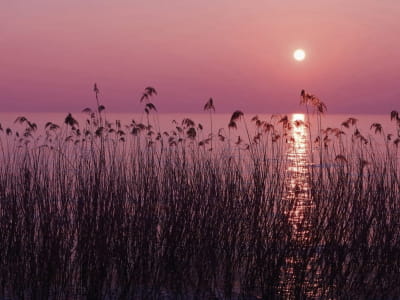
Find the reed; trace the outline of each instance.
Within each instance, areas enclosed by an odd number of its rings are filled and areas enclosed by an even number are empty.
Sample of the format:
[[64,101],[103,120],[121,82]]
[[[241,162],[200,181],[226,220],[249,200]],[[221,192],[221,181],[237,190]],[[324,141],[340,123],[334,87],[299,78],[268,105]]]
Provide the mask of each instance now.
[[[293,124],[285,116],[268,120],[253,118],[250,126],[241,111],[236,111],[228,121],[228,136],[223,129],[203,133],[203,126],[187,118],[172,124],[172,128],[161,131],[152,98],[158,94],[153,87],[146,88],[142,97],[147,122],[123,124],[119,121],[109,122],[105,117],[104,107],[99,102],[99,89],[95,84],[97,110],[85,109],[88,116],[85,124],[79,124],[70,113],[63,124],[47,123],[40,139],[37,126],[24,117],[17,118],[15,129],[0,129],[0,298],[15,299],[157,299],[161,298],[202,299],[269,299],[396,298],[400,297],[400,222],[400,193],[398,152],[400,121],[397,111],[390,114],[393,124],[392,135],[378,124],[373,124],[371,133],[360,133],[354,119],[347,120],[338,128],[323,128],[323,113],[326,107],[312,95],[302,92],[302,102],[319,112],[316,137],[310,130],[307,142],[313,156],[304,167],[306,184],[290,184],[294,175],[286,153],[293,146],[292,131],[297,126],[311,126],[307,124]],[[210,113],[211,124],[214,104],[211,98],[203,108]],[[242,127],[246,136],[245,140],[235,135],[237,127]],[[314,153],[320,159],[313,162]]]

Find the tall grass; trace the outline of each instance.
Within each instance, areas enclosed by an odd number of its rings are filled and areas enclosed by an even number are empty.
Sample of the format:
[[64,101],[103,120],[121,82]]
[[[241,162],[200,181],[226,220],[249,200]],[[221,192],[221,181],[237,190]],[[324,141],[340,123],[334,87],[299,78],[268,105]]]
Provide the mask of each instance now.
[[[321,104],[308,94],[302,92],[302,101],[319,111],[316,138],[310,130],[307,147],[311,156],[302,167],[303,173],[289,171],[293,162],[286,157],[293,145],[292,131],[297,125],[311,128],[309,123],[291,123],[285,116],[269,120],[253,119],[252,125],[246,123],[242,112],[236,111],[229,122],[228,135],[224,130],[205,132],[202,126],[187,118],[167,131],[160,130],[155,107],[150,101],[157,93],[153,88],[147,88],[142,98],[145,106],[146,123],[109,123],[99,102],[99,89],[95,86],[97,111],[84,110],[89,114],[85,124],[79,124],[70,113],[62,125],[47,122],[42,139],[38,137],[36,126],[24,117],[17,118],[17,129],[6,129],[0,133],[0,297],[15,299],[149,299],[170,298],[217,299],[334,298],[400,298],[400,195],[398,150],[400,123],[399,114],[392,112],[394,134],[390,136],[377,124],[373,124],[371,133],[362,134],[350,118],[340,128],[323,130]],[[289,182],[293,176],[303,176],[294,188]],[[213,103],[211,99],[205,106],[212,120]],[[237,137],[234,130],[242,126],[246,137]],[[315,102],[306,102],[307,95]]]

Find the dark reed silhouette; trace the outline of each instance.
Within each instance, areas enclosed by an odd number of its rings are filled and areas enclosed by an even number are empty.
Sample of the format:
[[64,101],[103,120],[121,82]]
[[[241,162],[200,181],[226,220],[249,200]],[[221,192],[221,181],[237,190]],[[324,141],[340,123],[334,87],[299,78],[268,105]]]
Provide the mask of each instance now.
[[[235,111],[228,123],[228,136],[223,128],[203,135],[203,126],[188,118],[173,122],[172,129],[159,130],[158,118],[150,119],[157,109],[151,100],[158,94],[153,87],[146,88],[140,99],[144,104],[146,124],[135,122],[124,124],[117,120],[110,122],[103,118],[104,108],[99,102],[99,88],[94,84],[97,110],[84,109],[88,116],[86,122],[79,124],[72,114],[68,114],[63,125],[47,122],[40,138],[36,125],[23,116],[17,118],[14,129],[0,127],[0,298],[5,299],[333,299],[394,299],[400,297],[400,210],[398,145],[400,140],[400,119],[396,110],[391,113],[393,129],[385,129],[379,124],[372,124],[371,133],[359,131],[355,118],[349,118],[337,128],[322,128],[322,120],[326,107],[317,97],[302,91],[301,102],[317,115],[317,131],[315,137],[308,120],[292,122],[285,115],[266,120],[254,116],[250,128],[242,111]],[[290,187],[293,161],[287,159],[288,149],[294,146],[293,127],[308,130],[306,176],[307,185]],[[293,222],[293,214],[298,211],[300,194],[312,204]],[[210,113],[211,124],[214,104],[211,98],[203,108]],[[233,134],[240,126],[244,126],[245,139]]]

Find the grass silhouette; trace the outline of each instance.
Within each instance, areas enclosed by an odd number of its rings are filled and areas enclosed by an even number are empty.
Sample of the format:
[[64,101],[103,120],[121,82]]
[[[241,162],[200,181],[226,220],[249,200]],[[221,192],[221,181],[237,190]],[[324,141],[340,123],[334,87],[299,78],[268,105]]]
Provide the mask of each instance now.
[[[360,133],[355,118],[349,118],[337,128],[322,128],[322,120],[326,107],[317,97],[302,91],[300,101],[317,114],[317,134],[313,136],[310,122],[291,122],[287,116],[264,120],[254,117],[250,126],[241,111],[236,111],[227,122],[228,136],[222,128],[215,135],[212,127],[213,99],[207,102],[203,108],[210,114],[211,132],[203,133],[203,126],[187,118],[174,123],[172,130],[161,131],[152,99],[158,94],[153,87],[145,88],[142,98],[147,123],[122,124],[118,120],[110,124],[103,114],[105,108],[99,102],[99,89],[95,84],[96,110],[84,109],[88,116],[85,124],[79,124],[70,113],[62,125],[46,122],[43,139],[37,137],[37,126],[25,117],[18,117],[15,122],[25,127],[21,133],[9,128],[0,129],[0,297],[15,299],[156,299],[160,298],[211,299],[351,298],[388,299],[400,297],[400,194],[398,150],[400,126],[399,113],[392,111],[393,133],[386,132],[379,123],[372,124],[370,133]],[[292,130],[299,127],[308,130],[307,186],[297,186],[289,194],[290,162],[287,158],[288,148],[293,147]],[[311,203],[294,225],[292,214],[298,209],[299,193]],[[234,129],[244,126],[245,138],[235,136]],[[254,127],[254,135],[250,134],[249,126]]]

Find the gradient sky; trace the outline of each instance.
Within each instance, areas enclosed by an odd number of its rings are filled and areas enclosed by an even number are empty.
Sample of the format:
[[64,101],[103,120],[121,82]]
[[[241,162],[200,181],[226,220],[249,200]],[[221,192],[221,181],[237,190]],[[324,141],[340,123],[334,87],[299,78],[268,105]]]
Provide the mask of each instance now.
[[[268,0],[202,0],[34,0],[0,0],[0,111],[79,111],[88,106],[94,106],[93,82],[97,82],[101,92],[101,101],[109,111],[141,111],[141,106],[138,100],[143,89],[150,85],[158,89],[159,95],[154,101],[160,112],[200,112],[208,97],[213,97],[218,112],[229,112],[238,109],[248,112],[264,112],[279,113],[302,111],[298,104],[300,90],[304,89],[319,96],[328,106],[328,112],[349,113],[387,113],[400,107],[400,0],[394,0]],[[298,47],[307,51],[307,59],[300,63],[292,60],[292,53]]]

